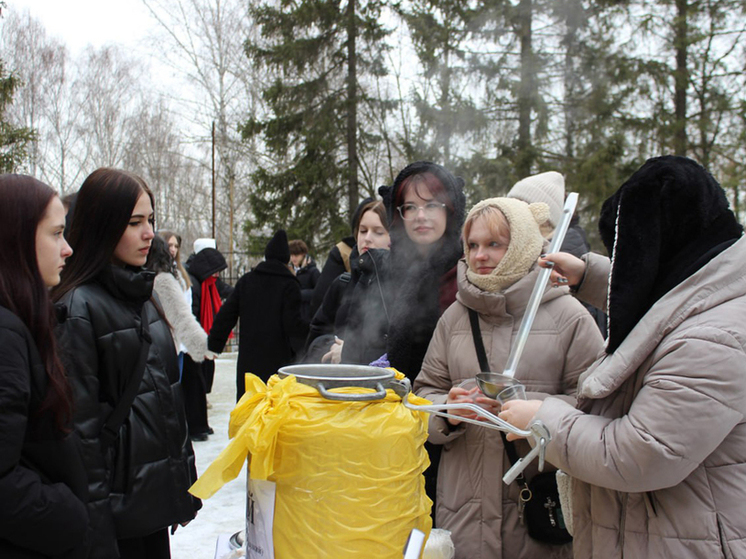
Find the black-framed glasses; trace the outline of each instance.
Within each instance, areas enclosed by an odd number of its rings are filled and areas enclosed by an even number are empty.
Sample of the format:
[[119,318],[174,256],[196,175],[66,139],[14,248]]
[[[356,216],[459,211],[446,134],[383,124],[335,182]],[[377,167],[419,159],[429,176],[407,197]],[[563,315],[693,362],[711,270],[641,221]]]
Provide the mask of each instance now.
[[403,220],[408,220],[415,219],[421,210],[427,218],[431,218],[436,217],[440,212],[446,208],[446,204],[438,202],[428,202],[423,206],[419,206],[413,203],[407,203],[397,207],[397,209]]

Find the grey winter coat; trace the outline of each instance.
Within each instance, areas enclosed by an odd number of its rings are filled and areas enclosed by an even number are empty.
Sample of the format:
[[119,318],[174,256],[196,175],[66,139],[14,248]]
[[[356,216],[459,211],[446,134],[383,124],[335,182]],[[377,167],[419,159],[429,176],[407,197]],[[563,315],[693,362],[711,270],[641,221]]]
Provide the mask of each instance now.
[[[555,546],[541,544],[531,539],[519,519],[518,506],[519,487],[514,483],[507,488],[500,478],[511,467],[498,432],[466,423],[450,430],[445,419],[431,415],[429,427],[429,441],[444,445],[439,468],[436,519],[437,527],[451,530],[458,559],[501,559],[568,558],[572,556],[571,545]],[[445,311],[438,324],[414,386],[417,394],[436,403],[445,403],[449,389],[467,379],[473,379],[480,369],[473,341],[467,307],[479,312],[480,328],[490,366],[494,372],[503,370],[539,271],[536,267],[526,276],[501,293],[487,293],[466,280],[466,264],[463,259],[458,263],[458,300]],[[515,377],[526,386],[529,398],[543,398],[550,394],[561,394],[573,404],[577,378],[597,357],[602,348],[602,338],[590,315],[564,288],[546,289]],[[519,455],[526,455],[529,446],[522,442],[515,444]],[[535,463],[525,472],[528,480],[537,473]]]
[[[742,238],[658,300],[630,332],[615,352],[598,361],[580,378],[578,410],[553,397],[543,402],[536,417],[548,426],[553,439],[548,448],[548,459],[573,477],[574,545],[577,558],[746,558],[746,332],[746,238]],[[586,278],[578,294],[599,307],[604,303],[610,261],[589,253]]]

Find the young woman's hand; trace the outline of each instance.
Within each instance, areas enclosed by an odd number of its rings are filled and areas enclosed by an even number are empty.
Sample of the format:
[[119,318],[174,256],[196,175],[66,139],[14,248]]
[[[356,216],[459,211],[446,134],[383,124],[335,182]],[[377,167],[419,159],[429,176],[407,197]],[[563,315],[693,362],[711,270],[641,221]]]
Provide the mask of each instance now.
[[[507,401],[502,407],[502,409],[498,416],[501,419],[522,430],[526,430],[531,423],[534,417],[542,403],[540,400],[516,400]],[[511,433],[508,433],[506,438],[511,441],[523,438]]]
[[[470,403],[474,403],[475,398],[475,394],[479,392],[479,388],[475,387],[469,390],[459,387],[452,387],[448,394],[446,404]],[[454,415],[471,419],[477,419],[477,414],[469,410],[458,410],[447,410],[450,415]],[[461,423],[461,421],[456,419],[446,418],[451,425],[455,426]]]
[[341,354],[344,342],[343,340],[335,336],[335,342],[330,346],[330,350],[322,356],[322,363],[328,363],[337,364],[341,362]]
[[568,253],[560,252],[540,256],[538,262],[539,266],[545,268],[553,268],[550,276],[550,280],[553,286],[568,285],[575,288],[582,280],[585,272],[586,265],[584,261]]

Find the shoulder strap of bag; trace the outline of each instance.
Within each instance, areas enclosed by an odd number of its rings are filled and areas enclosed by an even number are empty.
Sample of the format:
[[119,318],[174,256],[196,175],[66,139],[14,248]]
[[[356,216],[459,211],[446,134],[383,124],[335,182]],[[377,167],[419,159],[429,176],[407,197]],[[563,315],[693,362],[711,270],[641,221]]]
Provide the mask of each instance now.
[[[478,313],[472,309],[468,308],[472,334],[477,355],[481,371],[486,372],[490,371],[485,348],[481,336],[481,330],[479,324]],[[508,441],[504,432],[500,431],[501,436],[505,450],[512,465],[514,465],[519,459],[514,443],[512,441]],[[525,479],[522,473],[516,478],[516,482],[521,487],[525,485]]]
[[140,352],[137,363],[115,408],[107,419],[102,428],[99,437],[103,448],[107,448],[115,442],[119,434],[119,430],[130,410],[136,396],[143,377],[149,351],[152,340],[149,330],[146,317],[146,308],[144,304],[141,313],[140,338]]

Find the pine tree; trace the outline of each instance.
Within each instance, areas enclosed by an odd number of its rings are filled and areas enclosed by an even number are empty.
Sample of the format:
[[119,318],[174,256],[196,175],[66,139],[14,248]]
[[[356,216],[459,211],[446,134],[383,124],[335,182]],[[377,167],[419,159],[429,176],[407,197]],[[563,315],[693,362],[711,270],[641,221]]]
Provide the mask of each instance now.
[[6,73],[4,63],[0,59],[0,173],[15,172],[26,157],[27,149],[35,137],[33,130],[23,127],[16,127],[6,119],[6,109],[12,101],[15,90],[21,84],[12,73]]
[[[376,1],[349,0],[346,5],[336,0],[304,0],[296,2],[266,3],[254,7],[253,14],[262,31],[260,39],[246,44],[247,53],[254,62],[275,71],[277,78],[262,89],[270,114],[251,117],[242,127],[243,138],[260,137],[272,159],[253,174],[256,185],[250,198],[254,219],[248,227],[261,228],[286,228],[291,237],[303,238],[311,247],[326,248],[349,233],[349,220],[360,196],[359,167],[368,149],[379,139],[367,124],[367,112],[385,102],[369,94],[369,80],[385,75],[383,59],[386,31],[380,22],[382,4]],[[378,185],[366,185],[368,192]]]
[[471,90],[475,84],[469,77],[470,40],[482,12],[481,3],[470,0],[414,0],[411,4],[398,10],[409,28],[414,48],[423,71],[423,82],[413,90],[414,106],[420,125],[420,131],[409,142],[405,139],[404,150],[409,160],[426,159],[440,162],[449,169],[457,166],[458,157],[466,154],[458,152],[457,140],[470,140],[473,134],[485,127],[485,114],[477,108]]

